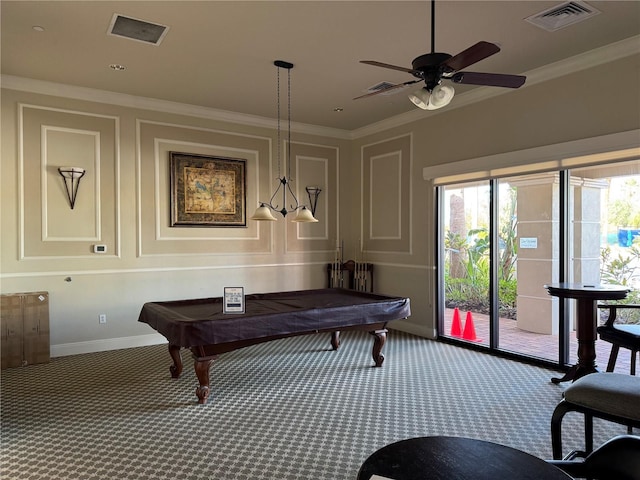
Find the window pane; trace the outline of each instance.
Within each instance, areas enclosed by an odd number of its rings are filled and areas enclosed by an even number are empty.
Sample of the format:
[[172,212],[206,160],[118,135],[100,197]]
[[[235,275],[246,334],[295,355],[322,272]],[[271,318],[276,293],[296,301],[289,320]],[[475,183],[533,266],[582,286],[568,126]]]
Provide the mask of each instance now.
[[488,182],[449,186],[444,189],[442,241],[445,251],[444,280],[445,313],[444,331],[440,334],[476,343],[489,344],[489,251],[490,247],[489,230],[489,210],[490,190]]
[[[640,304],[640,160],[571,170],[570,207],[571,232],[570,253],[571,262],[570,281],[585,284],[599,283],[625,285],[632,290],[626,299],[616,303],[631,303]],[[601,340],[596,340],[597,364],[602,370],[606,368],[612,345]],[[628,374],[630,370],[630,355],[628,350],[621,349],[617,359],[615,371]],[[619,322],[640,324],[640,310],[627,310],[620,314]],[[577,342],[572,328],[570,351],[571,364],[577,360]],[[606,313],[602,310],[600,322],[606,320]],[[572,317],[572,327],[576,323]]]
[[498,278],[499,320],[498,349],[505,350],[557,362],[559,354],[559,326],[557,309],[543,286],[558,279],[559,234],[558,207],[559,185],[557,172],[514,177],[500,180],[498,184],[498,216],[497,223],[499,241]]

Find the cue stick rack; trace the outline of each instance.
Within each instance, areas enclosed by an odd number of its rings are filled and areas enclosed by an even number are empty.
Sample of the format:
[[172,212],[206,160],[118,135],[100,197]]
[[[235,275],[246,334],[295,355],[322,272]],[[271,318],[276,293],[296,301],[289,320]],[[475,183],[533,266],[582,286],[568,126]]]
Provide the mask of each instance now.
[[373,264],[349,260],[343,263],[338,261],[327,264],[328,288],[344,288],[364,292],[373,292]]

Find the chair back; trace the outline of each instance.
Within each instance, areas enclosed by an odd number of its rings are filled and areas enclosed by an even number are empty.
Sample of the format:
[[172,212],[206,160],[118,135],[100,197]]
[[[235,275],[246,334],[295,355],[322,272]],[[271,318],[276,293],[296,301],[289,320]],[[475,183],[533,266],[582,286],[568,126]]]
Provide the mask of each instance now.
[[595,450],[583,460],[554,460],[550,462],[570,475],[577,478],[588,478],[596,480],[640,480],[640,436],[630,435],[621,435],[613,438]]

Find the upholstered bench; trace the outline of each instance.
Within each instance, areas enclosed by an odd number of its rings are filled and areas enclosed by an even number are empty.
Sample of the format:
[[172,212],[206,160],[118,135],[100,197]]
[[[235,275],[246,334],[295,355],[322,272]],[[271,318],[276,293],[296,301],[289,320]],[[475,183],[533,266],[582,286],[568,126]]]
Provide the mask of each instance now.
[[615,373],[594,373],[579,378],[565,390],[563,399],[556,407],[552,415],[551,428],[553,458],[557,460],[562,458],[561,424],[565,414],[572,411],[584,413],[585,437],[585,455],[593,451],[593,417],[599,418],[631,427],[640,428],[640,377]]

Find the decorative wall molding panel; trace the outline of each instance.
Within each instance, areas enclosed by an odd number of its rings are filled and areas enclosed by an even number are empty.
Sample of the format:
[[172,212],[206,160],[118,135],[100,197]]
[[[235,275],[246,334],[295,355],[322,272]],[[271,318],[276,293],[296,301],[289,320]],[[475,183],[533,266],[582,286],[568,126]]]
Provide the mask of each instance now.
[[305,187],[310,186],[317,186],[321,188],[315,217],[320,221],[316,223],[303,223],[291,222],[289,218],[286,223],[286,252],[330,252],[334,251],[338,234],[339,211],[338,207],[339,175],[339,149],[335,147],[298,142],[292,142],[291,148],[292,170],[292,187],[300,203],[309,206],[309,200]]
[[412,172],[413,168],[412,133],[361,146],[361,174],[362,230],[363,248],[365,252],[396,253],[411,253],[412,249]]
[[[25,104],[18,104],[18,124],[19,248],[20,260],[68,257],[66,258],[94,257],[93,244],[105,244],[108,250],[102,255],[113,257],[120,255],[120,221],[119,144],[120,140],[119,117]],[[63,180],[58,171],[59,166],[73,165],[84,168],[86,172],[80,185],[74,210],[70,208]]]
[[137,142],[138,256],[175,255],[227,255],[231,252],[254,253],[271,253],[273,246],[270,226],[248,220],[245,227],[196,227],[192,226],[170,227],[170,202],[169,159],[171,151],[242,159],[246,160],[246,198],[247,212],[252,212],[261,197],[269,192],[273,168],[271,164],[271,138],[182,125],[137,120]]

